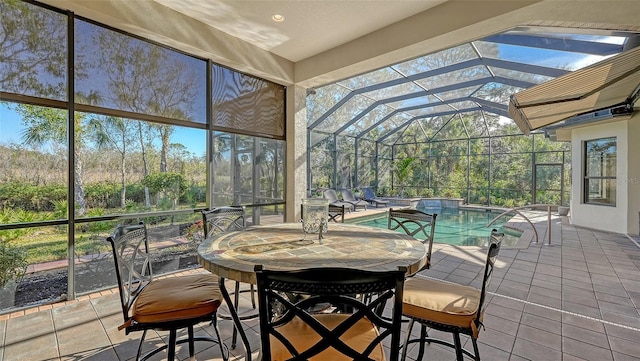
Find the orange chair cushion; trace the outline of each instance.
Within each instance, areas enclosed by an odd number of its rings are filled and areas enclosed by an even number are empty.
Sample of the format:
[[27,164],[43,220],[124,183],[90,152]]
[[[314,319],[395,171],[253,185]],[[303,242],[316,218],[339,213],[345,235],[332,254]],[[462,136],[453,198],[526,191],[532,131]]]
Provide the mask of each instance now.
[[140,323],[158,323],[202,317],[216,312],[222,299],[217,276],[204,274],[155,279],[145,287],[137,299],[132,309],[132,319]]
[[476,317],[479,307],[480,297],[481,291],[477,288],[444,282],[436,280],[414,277],[405,281],[403,292],[403,314],[411,317],[433,321],[444,324],[467,328],[475,329],[473,321]]
[[[297,350],[301,352],[309,348],[320,340],[320,336],[307,324],[297,317],[277,330],[295,346]],[[375,325],[365,318],[360,320],[352,327],[342,335],[341,340],[354,349],[360,352],[364,351],[379,333]],[[292,356],[283,344],[278,341],[275,337],[271,336],[271,353],[273,361],[289,360]],[[330,347],[319,354],[309,359],[311,361],[325,361],[354,360],[348,357]],[[349,316],[345,314],[319,314],[314,317],[329,329],[333,329]],[[375,360],[385,360],[385,356],[383,348],[380,343],[372,352],[370,356]]]

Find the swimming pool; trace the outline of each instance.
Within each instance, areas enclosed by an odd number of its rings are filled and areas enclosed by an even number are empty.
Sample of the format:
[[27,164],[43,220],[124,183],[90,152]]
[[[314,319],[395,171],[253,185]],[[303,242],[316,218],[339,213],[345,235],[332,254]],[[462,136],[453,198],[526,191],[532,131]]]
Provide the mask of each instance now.
[[[501,217],[488,228],[485,226],[493,219],[501,213],[499,212],[486,210],[481,210],[450,208],[417,208],[423,211],[437,214],[434,238],[434,243],[442,243],[454,245],[469,245],[486,246],[492,229],[495,228],[506,234],[503,240],[503,246],[512,246],[517,244],[521,234],[515,230],[503,228],[503,224],[512,216],[508,215]],[[388,213],[384,213],[373,216],[352,219],[345,222],[381,228],[387,228],[388,224]]]

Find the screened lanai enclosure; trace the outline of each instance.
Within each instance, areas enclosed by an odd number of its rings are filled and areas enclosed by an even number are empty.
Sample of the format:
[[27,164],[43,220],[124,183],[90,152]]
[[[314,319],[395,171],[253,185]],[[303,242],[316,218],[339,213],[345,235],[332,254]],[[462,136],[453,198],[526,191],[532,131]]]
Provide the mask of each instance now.
[[619,53],[637,43],[637,35],[633,33],[556,28],[523,27],[393,65],[307,91],[309,192],[313,193],[320,189],[372,187],[380,196],[463,198],[467,203],[510,207],[528,204],[567,205],[569,201],[571,156],[569,143],[551,140],[549,130],[539,129],[526,135],[509,116],[508,108],[510,97],[520,91],[564,75]]
[[[24,307],[67,300],[116,285],[106,238],[118,224],[147,223],[155,256],[154,273],[161,274],[198,266],[195,249],[204,237],[201,210],[226,205],[244,205],[250,225],[294,219],[299,184],[294,184],[300,149],[292,147],[300,101],[289,86],[302,87],[303,83],[279,83],[217,63],[214,59],[167,46],[158,40],[127,32],[65,10],[33,1],[0,0],[0,264],[10,259],[12,265],[0,272],[0,290],[14,292],[8,298],[0,297],[0,314]],[[459,197],[472,204],[511,206],[546,203],[561,205],[569,204],[570,144],[549,140],[557,129],[537,129],[526,135],[509,117],[508,104],[513,94],[614,55],[640,43],[636,34],[605,30],[524,27],[432,53],[334,83],[306,90],[308,193],[324,188],[354,188],[370,186],[381,196]],[[609,181],[601,174],[593,174],[594,182]]]

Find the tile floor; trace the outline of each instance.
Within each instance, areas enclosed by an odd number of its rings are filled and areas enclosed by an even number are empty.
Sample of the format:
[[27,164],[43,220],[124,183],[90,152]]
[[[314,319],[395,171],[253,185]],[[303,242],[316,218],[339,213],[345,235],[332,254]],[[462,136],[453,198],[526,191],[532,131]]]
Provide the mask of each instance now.
[[[485,328],[478,339],[482,360],[527,360],[560,361],[593,360],[640,361],[640,240],[621,235],[574,227],[564,218],[553,218],[551,230],[551,245],[547,244],[546,222],[535,222],[541,241],[522,247],[501,250],[490,289],[489,302],[485,316]],[[116,328],[122,323],[117,293],[110,291],[82,297],[78,300],[31,309],[0,316],[0,361],[30,360],[133,360],[140,333],[126,335]],[[474,247],[435,245],[432,269],[420,273],[417,277],[432,277],[465,284],[477,284],[484,259],[484,250]],[[439,345],[429,345],[424,360],[454,360],[453,353]],[[197,360],[221,360],[219,351],[214,345],[199,343]],[[258,334],[256,320],[245,324],[253,349],[253,360],[257,359]],[[166,334],[148,334],[145,347],[149,348],[167,338]],[[219,325],[226,342],[230,343],[231,321],[220,320]],[[231,351],[232,360],[244,360],[241,345]],[[203,325],[197,332],[213,332],[210,326]],[[180,359],[188,359],[182,348],[179,353]],[[409,354],[414,358],[416,347],[412,345]],[[155,360],[164,358],[160,353]]]

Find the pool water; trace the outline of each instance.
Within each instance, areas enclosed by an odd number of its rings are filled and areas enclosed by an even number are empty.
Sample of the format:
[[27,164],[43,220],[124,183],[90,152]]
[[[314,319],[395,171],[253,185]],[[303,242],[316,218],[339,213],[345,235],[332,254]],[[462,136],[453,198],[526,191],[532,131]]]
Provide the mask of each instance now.
[[[511,246],[517,244],[521,234],[515,230],[502,228],[503,224],[506,223],[511,216],[510,215],[502,216],[489,227],[485,227],[488,223],[501,213],[500,212],[467,209],[447,208],[417,208],[425,212],[437,214],[435,231],[434,236],[434,243],[442,243],[454,245],[466,245],[487,246],[490,233],[493,228],[505,233],[503,241],[503,246]],[[347,222],[386,229],[388,226],[388,213],[384,213],[369,217],[355,218]]]

